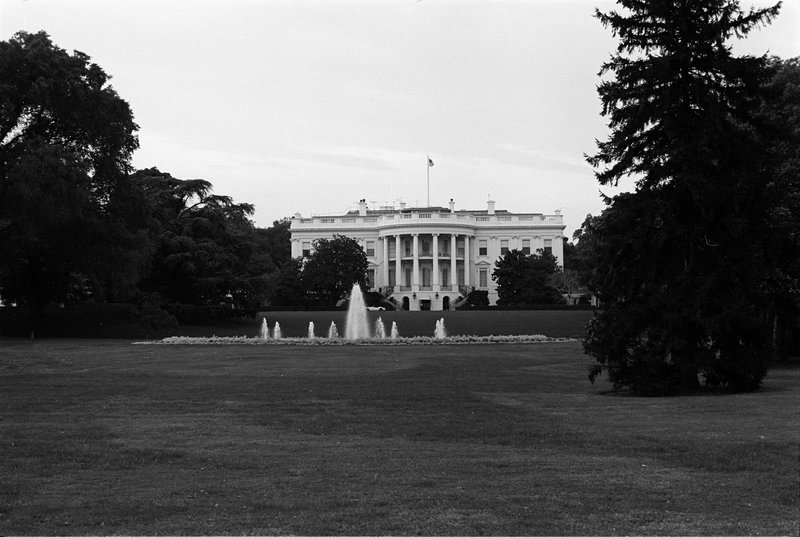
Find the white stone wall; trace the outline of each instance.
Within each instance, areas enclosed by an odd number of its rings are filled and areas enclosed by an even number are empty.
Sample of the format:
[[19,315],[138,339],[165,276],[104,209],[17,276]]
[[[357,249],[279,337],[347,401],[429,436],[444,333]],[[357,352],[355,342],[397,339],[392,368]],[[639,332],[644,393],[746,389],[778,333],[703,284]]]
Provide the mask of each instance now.
[[[464,285],[489,291],[490,304],[497,300],[496,287],[490,276],[495,262],[500,257],[502,241],[507,241],[509,250],[522,248],[523,240],[530,240],[531,253],[545,246],[545,241],[549,240],[559,264],[563,267],[563,218],[559,212],[552,215],[533,213],[514,214],[500,211],[455,211],[438,208],[416,208],[390,211],[370,212],[362,201],[358,211],[338,216],[294,217],[291,225],[292,257],[301,257],[304,245],[321,238],[331,239],[336,233],[357,239],[365,250],[368,241],[374,241],[374,255],[368,257],[369,267],[375,271],[375,289],[387,288],[389,270],[397,271],[394,239],[400,235],[402,241],[417,236],[417,255],[406,257],[405,245],[401,243],[401,272],[395,275],[394,295],[400,302],[407,297],[411,310],[429,306],[433,309],[441,309],[446,296],[453,304],[460,295],[457,284],[454,289],[450,281],[445,282],[433,275],[433,267],[437,265],[439,276],[444,265],[450,267],[447,279],[452,279],[452,235],[457,236],[457,242],[468,241],[463,257],[458,257],[457,266],[462,267],[466,256],[467,268],[464,275]],[[422,256],[423,240],[432,240],[435,234],[443,245],[439,250],[451,254],[441,256],[434,262],[433,255]],[[411,285],[406,285],[404,274],[410,263],[413,275]],[[423,271],[426,267],[432,271],[431,282],[422,282]],[[487,255],[479,255],[480,243],[487,240]],[[487,270],[486,286],[481,285],[480,270]],[[388,250],[383,246],[386,239],[390,242]]]

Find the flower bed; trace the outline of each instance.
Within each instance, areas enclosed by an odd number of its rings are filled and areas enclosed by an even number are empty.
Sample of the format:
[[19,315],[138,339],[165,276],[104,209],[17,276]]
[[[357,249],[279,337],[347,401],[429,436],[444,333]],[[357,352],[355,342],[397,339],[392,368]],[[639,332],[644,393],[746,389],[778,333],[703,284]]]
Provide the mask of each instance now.
[[436,345],[451,344],[455,345],[464,344],[520,344],[573,341],[567,338],[552,338],[542,335],[493,335],[487,336],[458,335],[439,338],[425,336],[386,338],[375,338],[352,340],[341,338],[292,338],[266,339],[258,337],[236,336],[217,337],[219,336],[201,337],[171,336],[160,340],[136,342],[137,344],[180,345],[304,345],[308,346],[347,345]]

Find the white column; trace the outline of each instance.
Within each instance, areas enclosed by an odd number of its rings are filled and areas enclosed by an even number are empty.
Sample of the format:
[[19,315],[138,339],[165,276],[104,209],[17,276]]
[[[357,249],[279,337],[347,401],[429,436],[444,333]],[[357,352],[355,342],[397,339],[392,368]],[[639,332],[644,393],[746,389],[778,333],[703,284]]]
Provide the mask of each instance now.
[[401,269],[402,269],[401,246],[401,236],[396,234],[395,239],[396,243],[395,244],[395,291],[398,292],[401,290],[399,288],[402,283],[402,274]]
[[432,283],[434,291],[440,291],[439,270],[438,254],[439,240],[439,234],[433,234],[433,260],[432,258],[433,268]]
[[464,282],[465,286],[470,286],[470,278],[471,266],[470,255],[470,239],[468,235],[465,235],[464,240]]
[[457,290],[458,286],[458,282],[457,278],[458,274],[457,269],[457,234],[451,234],[451,257],[450,278],[451,290]]
[[294,258],[300,257],[302,254],[302,250],[301,241],[298,239],[293,239],[291,242],[291,257]]
[[553,237],[552,254],[557,258],[557,262],[560,267],[563,268],[563,258],[564,254],[563,249],[563,236],[557,235]]
[[418,249],[419,243],[419,237],[417,233],[412,234],[413,240],[412,249],[413,257],[412,280],[412,290],[419,291],[420,280],[419,275],[419,253]]
[[383,241],[382,248],[383,261],[382,274],[382,278],[381,287],[389,285],[389,253],[388,242],[389,238],[385,236],[381,240]]

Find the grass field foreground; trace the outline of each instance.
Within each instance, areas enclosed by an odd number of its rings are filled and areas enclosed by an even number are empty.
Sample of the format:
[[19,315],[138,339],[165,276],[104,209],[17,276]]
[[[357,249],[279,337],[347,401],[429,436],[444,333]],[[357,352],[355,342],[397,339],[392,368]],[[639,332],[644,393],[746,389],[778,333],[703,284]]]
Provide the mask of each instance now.
[[226,346],[137,346],[115,340],[0,341],[0,534],[785,534],[798,534],[800,368],[772,368],[760,393],[647,399],[608,394],[608,385],[587,383],[586,361],[577,342],[518,345],[323,348]]

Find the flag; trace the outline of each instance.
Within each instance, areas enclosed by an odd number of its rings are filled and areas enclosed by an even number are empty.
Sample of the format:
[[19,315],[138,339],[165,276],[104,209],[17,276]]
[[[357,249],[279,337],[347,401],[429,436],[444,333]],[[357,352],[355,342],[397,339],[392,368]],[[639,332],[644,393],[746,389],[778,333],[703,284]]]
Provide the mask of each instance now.
[[434,163],[430,157],[428,157],[428,167],[433,167],[434,165]]

